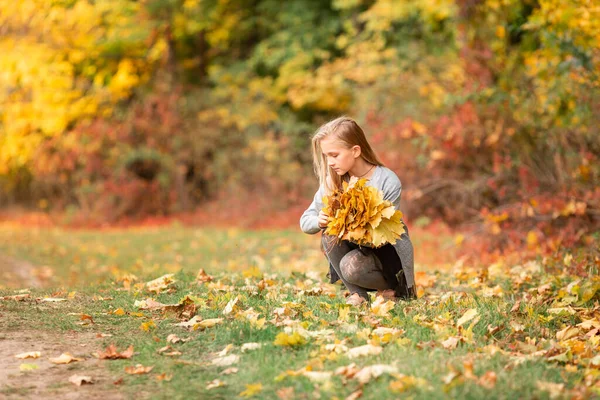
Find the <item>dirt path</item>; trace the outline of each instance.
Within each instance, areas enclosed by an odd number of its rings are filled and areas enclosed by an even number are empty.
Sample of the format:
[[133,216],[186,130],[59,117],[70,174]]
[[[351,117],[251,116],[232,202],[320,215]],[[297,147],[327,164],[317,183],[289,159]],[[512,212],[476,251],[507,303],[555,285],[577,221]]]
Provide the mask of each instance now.
[[4,254],[0,253],[0,280],[3,286],[10,287],[39,287],[43,284],[37,277],[34,271],[36,270],[36,266],[27,261],[15,259]]
[[[110,372],[105,364],[110,361],[99,360],[89,355],[99,347],[94,344],[98,341],[95,333],[71,333],[61,334],[38,331],[3,331],[0,320],[0,399],[101,399],[105,400],[126,398],[120,392],[119,387],[113,383],[119,378]],[[75,363],[58,365],[50,362],[48,357],[59,357],[64,351],[84,360]],[[80,375],[91,376],[96,383],[89,385],[76,386],[68,381],[71,375]],[[15,358],[18,353],[37,351],[41,352],[41,358],[23,360]],[[36,365],[37,369],[25,372],[20,369],[23,364],[30,365]]]

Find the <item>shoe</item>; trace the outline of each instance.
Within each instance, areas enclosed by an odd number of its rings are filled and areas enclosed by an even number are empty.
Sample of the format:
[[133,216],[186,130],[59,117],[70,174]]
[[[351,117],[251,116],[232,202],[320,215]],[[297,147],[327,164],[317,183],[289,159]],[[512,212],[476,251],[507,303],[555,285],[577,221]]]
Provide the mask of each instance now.
[[369,301],[363,297],[358,293],[352,293],[346,300],[346,304],[347,304],[358,307],[368,303]]

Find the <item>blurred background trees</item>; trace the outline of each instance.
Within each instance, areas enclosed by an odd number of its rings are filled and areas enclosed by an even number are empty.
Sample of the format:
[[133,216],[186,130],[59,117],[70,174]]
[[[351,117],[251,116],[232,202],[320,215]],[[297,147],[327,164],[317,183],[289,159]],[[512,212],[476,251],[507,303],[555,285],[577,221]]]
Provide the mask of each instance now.
[[446,222],[484,221],[487,230],[500,238],[511,221],[526,229],[528,243],[556,228],[576,241],[598,222],[600,194],[596,184],[599,178],[600,4],[595,0],[303,0],[282,2],[274,0],[0,0],[0,177],[2,205],[20,204],[52,210],[67,210],[87,217],[106,220],[189,211],[206,202],[261,195],[272,210],[305,203],[317,187],[310,166],[309,137],[320,124],[343,113],[357,118],[385,161],[403,179],[405,207],[410,220],[443,218]]

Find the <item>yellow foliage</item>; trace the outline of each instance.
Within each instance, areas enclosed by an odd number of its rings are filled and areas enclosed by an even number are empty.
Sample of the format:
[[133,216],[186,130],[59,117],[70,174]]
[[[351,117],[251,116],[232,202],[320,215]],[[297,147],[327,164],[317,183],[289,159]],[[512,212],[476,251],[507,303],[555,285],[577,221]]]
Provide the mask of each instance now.
[[324,197],[323,201],[325,206],[324,211],[330,217],[325,233],[336,237],[340,240],[350,240],[362,245],[377,247],[390,243],[394,244],[405,231],[402,221],[402,212],[395,209],[391,202],[383,199],[383,193],[376,188],[366,185],[366,179],[360,179],[353,185],[344,184],[344,190],[335,192],[329,196]]
[[297,347],[302,345],[306,343],[306,339],[301,335],[297,332],[293,332],[290,336],[284,332],[280,332],[276,337],[274,344],[278,346],[282,346]]

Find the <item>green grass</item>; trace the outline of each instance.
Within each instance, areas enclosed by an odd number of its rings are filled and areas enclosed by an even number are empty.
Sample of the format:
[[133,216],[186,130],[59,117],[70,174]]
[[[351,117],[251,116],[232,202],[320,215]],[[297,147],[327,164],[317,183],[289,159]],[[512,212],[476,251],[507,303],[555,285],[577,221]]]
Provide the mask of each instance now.
[[[567,301],[561,285],[554,284],[547,297],[525,301],[515,311],[511,311],[516,301],[550,279],[542,273],[531,273],[531,279],[516,285],[509,272],[482,285],[473,283],[468,269],[459,280],[451,273],[436,271],[437,281],[419,300],[398,303],[387,316],[378,317],[363,309],[351,309],[346,323],[356,331],[346,331],[338,319],[343,306],[343,296],[298,296],[298,290],[317,286],[332,289],[329,285],[317,281],[311,271],[319,271],[323,278],[327,265],[318,249],[318,239],[290,231],[256,232],[192,229],[174,226],[160,229],[98,232],[47,230],[0,230],[0,250],[12,257],[51,267],[53,274],[47,289],[32,289],[32,298],[49,296],[64,297],[76,290],[73,298],[66,302],[50,303],[3,301],[3,330],[39,329],[59,333],[68,331],[108,333],[114,335],[94,342],[97,351],[114,342],[121,351],[133,344],[136,353],[131,360],[105,361],[112,370],[125,378],[121,389],[133,397],[141,394],[151,398],[236,398],[249,384],[262,383],[263,389],[255,398],[276,399],[278,390],[291,387],[298,398],[344,398],[362,387],[356,380],[334,375],[325,383],[316,383],[303,376],[286,376],[284,372],[309,367],[316,371],[334,371],[353,362],[359,367],[377,364],[394,364],[401,374],[422,379],[421,384],[409,387],[403,393],[390,393],[390,383],[402,377],[384,375],[363,386],[363,398],[456,398],[475,399],[550,398],[550,393],[539,389],[538,382],[563,383],[566,389],[557,395],[565,398],[580,390],[587,396],[598,395],[582,383],[591,374],[586,356],[574,354],[570,362],[551,361],[547,357],[530,355],[536,351],[550,350],[558,346],[555,340],[557,330],[583,321],[579,314],[548,314],[554,300]],[[383,353],[350,360],[343,354],[335,354],[323,348],[334,339],[307,339],[307,343],[296,348],[275,346],[275,337],[285,329],[267,321],[262,330],[238,315],[223,316],[223,308],[237,295],[242,310],[253,309],[268,320],[275,318],[274,311],[288,302],[298,303],[298,316],[291,316],[308,331],[332,329],[336,340],[351,348],[373,341],[373,325],[403,329],[403,334],[383,344]],[[133,302],[149,297],[166,304],[176,303],[187,294],[197,297],[198,313],[203,318],[225,318],[223,323],[202,331],[189,331],[172,325],[179,321],[171,314],[143,310],[141,316],[129,315],[138,312]],[[155,278],[166,272],[173,272],[177,281],[172,292],[153,295],[135,283]],[[221,375],[225,368],[212,365],[211,360],[230,343],[234,345],[232,353],[240,356],[237,374]],[[194,274],[202,267],[223,284],[233,286],[233,291],[220,291],[208,284],[197,285]],[[191,341],[171,345],[182,356],[168,357],[157,353],[172,332]],[[139,364],[155,366],[151,374],[134,376],[123,373],[124,366]],[[471,320],[459,329],[455,323],[468,309],[476,309],[479,320],[471,327]],[[478,380],[488,371],[495,372],[497,380],[494,388],[487,388]],[[441,343],[451,335],[466,338],[454,349],[446,349]],[[138,277],[129,291],[123,291],[120,279],[130,272]],[[255,286],[263,279],[273,279],[273,285],[253,295],[247,286]],[[249,342],[263,343],[260,349],[241,354],[240,346]],[[504,290],[502,296],[487,296],[483,290],[498,285]],[[209,390],[205,387],[213,379],[221,379],[227,386]],[[591,311],[594,298],[578,304],[576,295],[572,304]],[[96,323],[81,326],[79,315],[90,314]],[[140,329],[140,324],[154,320],[156,327],[147,332]],[[156,381],[155,374],[173,375],[170,381]],[[13,288],[0,289],[0,296],[15,294]],[[466,367],[472,363],[476,378],[470,378]],[[129,314],[120,316],[111,313],[119,307]],[[522,325],[522,330],[510,328],[515,323]],[[491,327],[500,327],[498,331],[490,333]]]

